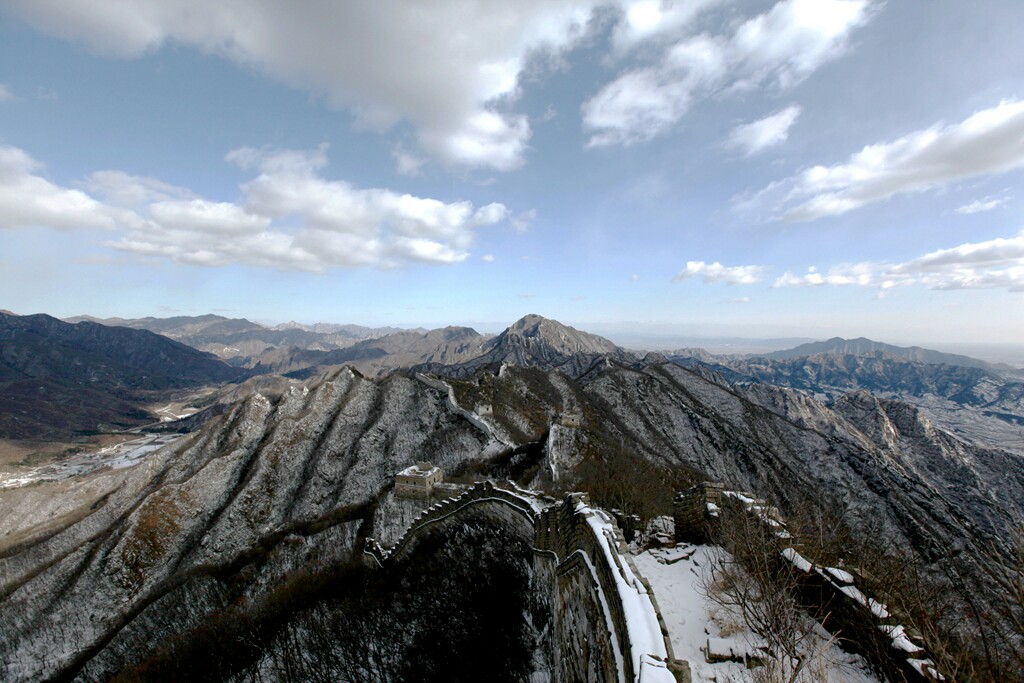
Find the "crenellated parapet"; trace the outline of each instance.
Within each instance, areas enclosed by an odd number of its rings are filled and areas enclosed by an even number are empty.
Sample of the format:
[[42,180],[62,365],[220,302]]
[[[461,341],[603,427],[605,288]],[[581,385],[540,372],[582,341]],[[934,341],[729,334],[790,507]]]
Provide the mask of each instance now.
[[530,495],[524,492],[512,491],[496,486],[490,480],[475,484],[456,497],[443,499],[424,509],[392,546],[386,549],[371,538],[366,539],[364,553],[380,565],[403,554],[420,533],[453,516],[471,509],[478,514],[490,508],[504,518],[510,513],[533,530],[541,510],[545,504],[550,505],[553,500]]
[[457,522],[461,515],[483,515],[505,521],[533,540],[535,574],[548,578],[554,626],[556,665],[565,680],[614,680],[633,683],[677,683],[690,681],[688,664],[675,660],[666,628],[647,580],[640,574],[627,551],[625,540],[612,515],[591,505],[585,493],[571,493],[560,502],[510,485],[501,487],[490,482],[479,482],[457,497],[440,501],[424,510],[392,547],[385,549],[369,538],[363,551],[379,567],[406,555],[426,530],[440,530],[447,521]]

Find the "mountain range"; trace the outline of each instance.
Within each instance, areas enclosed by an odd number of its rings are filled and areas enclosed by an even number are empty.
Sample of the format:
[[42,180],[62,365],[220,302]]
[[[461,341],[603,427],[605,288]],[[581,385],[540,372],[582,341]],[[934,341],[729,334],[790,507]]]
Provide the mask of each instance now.
[[[641,362],[641,357],[603,338],[531,313],[493,337],[462,326],[425,331],[338,325],[302,326],[292,322],[273,330],[244,319],[211,316],[106,320],[119,324],[110,327],[79,317],[80,324],[60,326],[48,316],[5,316],[26,328],[30,320],[48,320],[49,332],[24,338],[19,344],[38,347],[33,354],[21,354],[22,365],[33,355],[50,360],[35,363],[71,374],[75,368],[92,368],[92,379],[51,378],[50,399],[32,410],[42,389],[25,384],[31,373],[27,366],[5,377],[7,408],[0,435],[24,437],[68,436],[74,431],[138,424],[146,419],[137,390],[163,390],[243,379],[257,375],[283,376],[283,380],[263,380],[262,387],[287,387],[290,380],[308,380],[348,365],[373,378],[408,369],[455,378],[471,377],[483,369],[504,364],[559,371],[574,379],[609,359],[630,366]],[[966,439],[1024,453],[1024,382],[1015,368],[917,347],[900,347],[864,339],[833,339],[757,356],[719,356],[692,348],[664,354],[664,358],[689,368],[701,366],[737,385],[761,383],[798,389],[832,402],[850,390],[866,390],[880,396],[911,401],[944,427]],[[118,339],[108,347],[115,350],[133,338],[138,348],[151,348],[156,331],[181,343],[174,347],[181,356],[184,343],[197,350],[218,349],[236,369],[229,369],[206,354],[188,356],[207,374],[179,372],[174,365],[116,351],[119,363],[97,362],[85,339],[101,328]],[[245,388],[223,387],[220,402],[229,402],[243,396]],[[55,345],[52,354],[41,353],[50,332]],[[128,365],[135,368],[132,381],[122,381],[120,376]],[[243,355],[241,348],[260,349],[254,356]],[[69,346],[71,331],[83,338]],[[17,354],[17,344],[6,350],[7,355]]]
[[151,331],[226,359],[243,359],[258,355],[267,349],[291,347],[310,350],[328,351],[348,347],[360,341],[400,332],[396,327],[372,328],[355,325],[320,324],[307,326],[295,322],[269,327],[241,318],[228,318],[217,315],[209,314],[200,316],[181,316],[166,318],[149,317],[136,319],[110,318],[102,319],[84,315],[65,319],[69,323],[91,322],[112,326]]
[[0,313],[0,437],[21,439],[69,439],[78,434],[132,427],[155,419],[144,408],[174,391],[222,384],[238,378],[242,373],[213,356],[149,331],[107,326],[90,322],[71,324],[43,314],[19,316]]
[[845,356],[866,356],[890,358],[918,363],[976,368],[997,371],[1018,371],[1008,364],[995,364],[962,355],[940,352],[915,346],[909,347],[902,347],[875,341],[863,337],[850,340],[835,337],[824,341],[805,343],[790,349],[781,350],[759,355],[774,360],[787,360],[823,354]]
[[[476,347],[454,366],[434,362],[374,379],[348,366],[302,381],[284,378],[273,393],[248,392],[187,437],[149,458],[147,466],[98,472],[83,479],[14,489],[0,497],[0,602],[5,624],[0,630],[0,661],[18,662],[17,679],[106,679],[127,663],[142,664],[164,644],[204,634],[205,624],[233,605],[284,604],[274,616],[287,625],[301,607],[287,608],[289,576],[311,581],[333,563],[357,560],[365,539],[395,537],[400,505],[392,497],[393,474],[427,457],[452,477],[515,479],[522,486],[554,491],[589,490],[596,503],[646,517],[670,513],[675,489],[707,478],[767,496],[786,511],[812,502],[842,512],[844,523],[865,531],[876,545],[903,549],[951,595],[961,595],[949,572],[967,584],[977,609],[989,609],[1002,595],[982,557],[1024,521],[1024,459],[1006,450],[969,441],[945,430],[910,401],[878,396],[862,386],[820,401],[811,391],[770,384],[722,364],[624,352],[609,341],[537,316],[528,316],[483,343],[464,328],[438,332],[429,343],[448,344],[469,338]],[[828,367],[827,386],[891,374],[890,384],[955,395],[1001,376],[979,368],[928,365],[889,357],[817,354],[810,366]],[[791,361],[750,359],[751,368]],[[795,369],[775,376],[796,384]],[[261,375],[246,382],[271,382],[275,376]],[[73,332],[43,319],[56,332]]]

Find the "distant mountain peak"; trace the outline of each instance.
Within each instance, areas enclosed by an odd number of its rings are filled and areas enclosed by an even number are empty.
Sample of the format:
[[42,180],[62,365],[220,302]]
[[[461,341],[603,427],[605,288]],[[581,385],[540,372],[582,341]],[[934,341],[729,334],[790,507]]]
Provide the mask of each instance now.
[[525,332],[530,331],[536,331],[543,324],[547,322],[555,325],[562,326],[562,324],[557,321],[550,320],[538,314],[527,314],[512,324],[506,329]]
[[763,357],[778,360],[785,360],[822,355],[840,356],[841,355],[875,357],[879,356],[906,361],[936,365],[946,365],[976,368],[994,371],[1013,370],[1010,366],[995,364],[966,356],[928,349],[917,346],[903,347],[876,341],[863,337],[852,339],[834,337],[824,341],[802,344],[793,348],[764,354]]
[[557,321],[535,314],[529,314],[518,320],[487,343],[485,353],[481,358],[491,362],[507,362],[516,365],[538,365],[543,368],[572,356],[618,354],[624,353],[616,344],[600,336],[581,331]]

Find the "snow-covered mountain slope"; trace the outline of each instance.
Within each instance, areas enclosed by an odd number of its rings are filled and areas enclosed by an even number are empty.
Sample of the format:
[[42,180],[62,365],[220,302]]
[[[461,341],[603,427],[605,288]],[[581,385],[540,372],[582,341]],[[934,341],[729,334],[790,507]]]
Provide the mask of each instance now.
[[1024,520],[1024,466],[1017,456],[968,444],[936,427],[910,405],[856,393],[830,408],[799,391],[762,385],[734,386],[706,367],[688,369],[656,358],[624,364],[604,355],[574,378],[556,371],[506,364],[449,382],[396,375],[373,381],[348,368],[310,387],[286,387],[278,399],[253,394],[182,441],[134,468],[60,483],[70,503],[56,525],[20,510],[49,491],[11,499],[11,523],[0,528],[0,611],[0,656],[12,681],[56,676],[102,678],[235,602],[256,599],[289,576],[351,558],[361,536],[377,534],[388,519],[375,511],[400,468],[428,459],[451,475],[514,477],[524,484],[569,488],[590,480],[611,497],[633,489],[634,499],[656,501],[658,490],[674,485],[671,476],[706,477],[769,496],[784,507],[815,499],[846,508],[851,522],[870,522],[882,542],[909,548],[926,567],[957,566],[982,601],[999,598],[971,551]]

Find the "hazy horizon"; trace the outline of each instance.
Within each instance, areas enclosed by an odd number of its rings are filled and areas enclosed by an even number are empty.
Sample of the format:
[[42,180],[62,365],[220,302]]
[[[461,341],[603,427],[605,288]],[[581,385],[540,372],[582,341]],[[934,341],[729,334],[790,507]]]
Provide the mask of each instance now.
[[[814,336],[794,335],[720,334],[703,334],[698,330],[678,329],[674,331],[662,327],[646,333],[638,324],[612,324],[597,322],[592,323],[568,320],[557,321],[583,331],[605,337],[623,348],[636,351],[668,351],[686,348],[699,348],[714,354],[756,354],[791,348],[806,343],[827,340],[836,337],[851,339],[865,337],[875,341],[904,347],[915,346],[973,357],[987,362],[1002,363],[1024,368],[1024,344],[980,344],[950,342],[946,340],[925,340],[882,338],[864,334],[834,334]],[[513,319],[504,322],[459,320],[435,324],[403,322],[385,325],[369,324],[363,321],[335,319],[327,320],[271,320],[255,317],[231,315],[211,312],[204,313],[194,312],[180,315],[190,317],[212,314],[230,318],[242,318],[267,327],[296,323],[303,325],[328,324],[349,324],[372,328],[377,327],[389,327],[405,330],[428,330],[451,326],[470,327],[483,334],[496,335],[520,318],[534,313],[525,312]],[[101,319],[171,318],[177,314],[143,315],[136,316],[118,315],[103,316],[81,312],[70,315],[58,315],[45,311],[20,312],[8,311],[18,315],[47,314],[62,319],[70,319],[85,316]]]

